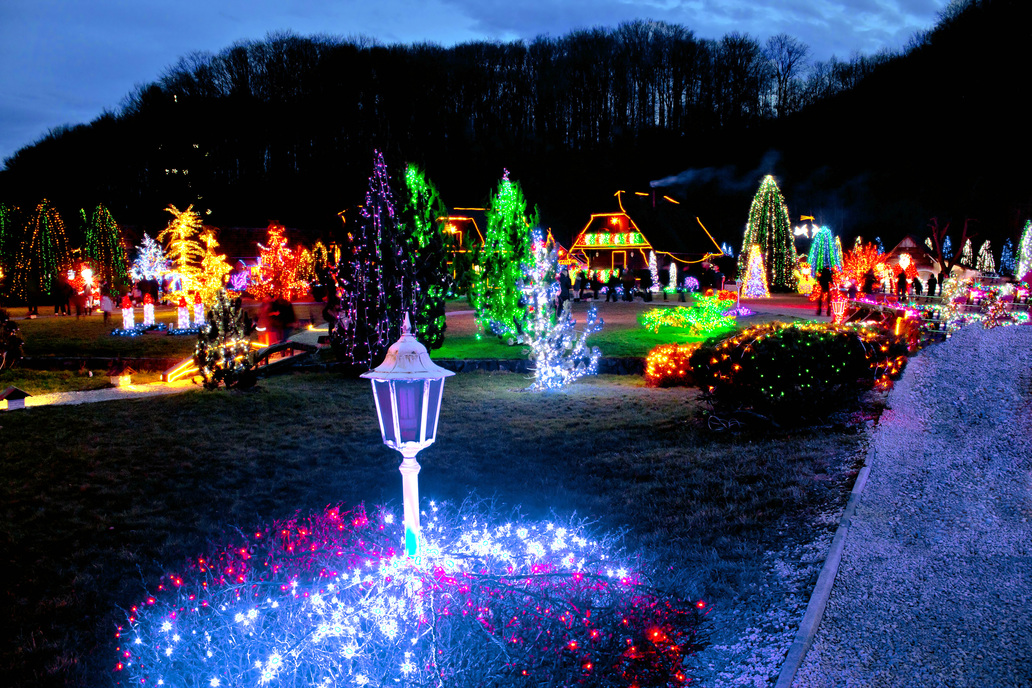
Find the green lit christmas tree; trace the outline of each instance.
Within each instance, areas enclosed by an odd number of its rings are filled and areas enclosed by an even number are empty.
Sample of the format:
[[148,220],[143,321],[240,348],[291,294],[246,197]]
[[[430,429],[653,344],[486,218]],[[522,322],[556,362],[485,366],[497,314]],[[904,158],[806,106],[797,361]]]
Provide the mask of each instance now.
[[808,259],[813,275],[818,275],[822,268],[827,267],[832,270],[841,269],[842,265],[842,258],[840,244],[837,239],[827,227],[822,227],[814,233],[809,252]]
[[1018,279],[1022,279],[1027,273],[1032,272],[1032,219],[1026,222],[1020,241],[1016,258],[1016,266],[1015,275]]
[[793,273],[795,254],[794,242],[789,213],[781,193],[773,176],[767,175],[763,180],[750,208],[748,221],[738,262],[739,275],[743,275],[746,269],[749,250],[752,245],[759,245],[767,273],[767,282],[773,291],[793,291],[795,284]]
[[101,204],[97,206],[87,219],[85,211],[81,211],[86,227],[86,240],[85,253],[94,269],[96,278],[101,281],[107,281],[113,285],[128,286],[129,276],[126,255],[123,247],[121,230],[106,207]]
[[254,329],[253,324],[242,308],[240,299],[231,299],[225,289],[220,289],[211,308],[208,312],[206,324],[199,334],[193,360],[202,373],[205,389],[216,389],[223,384],[229,388],[247,388],[253,386],[255,379],[254,366],[256,353],[251,344],[251,336]]
[[72,264],[71,253],[63,223],[58,211],[44,198],[37,206],[30,217],[24,232],[22,243],[12,271],[12,291],[17,298],[37,302],[41,299],[50,297],[54,280],[58,273],[64,271]]
[[13,218],[13,209],[0,202],[0,290],[0,296],[4,294],[12,276],[12,271],[15,264],[15,256],[19,243],[19,238],[15,233]]
[[496,193],[492,196],[487,213],[487,225],[484,245],[479,256],[480,275],[472,284],[471,299],[480,326],[510,341],[520,341],[526,321],[526,309],[520,305],[522,294],[518,284],[522,278],[525,264],[532,260],[531,229],[537,222],[537,216],[528,217],[527,204],[519,184],[510,180],[506,169]]
[[405,190],[400,207],[402,240],[408,257],[410,278],[404,280],[405,292],[403,298],[406,308],[410,308],[416,337],[429,349],[439,348],[443,343],[446,326],[445,317],[445,297],[449,284],[448,265],[444,237],[436,219],[445,215],[447,211],[434,185],[417,166],[409,164],[405,174]]

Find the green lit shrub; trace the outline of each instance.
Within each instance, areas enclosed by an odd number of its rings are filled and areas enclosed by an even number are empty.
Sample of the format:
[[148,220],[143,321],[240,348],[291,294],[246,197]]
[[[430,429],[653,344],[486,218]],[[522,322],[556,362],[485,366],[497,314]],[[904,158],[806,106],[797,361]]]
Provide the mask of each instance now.
[[823,323],[782,324],[774,323],[751,328],[727,337],[709,339],[688,359],[697,384],[710,394],[716,404],[725,409],[749,409],[781,420],[819,416],[856,401],[860,392],[871,387],[886,388],[899,373],[906,359],[906,345],[904,340],[879,327],[856,327]]

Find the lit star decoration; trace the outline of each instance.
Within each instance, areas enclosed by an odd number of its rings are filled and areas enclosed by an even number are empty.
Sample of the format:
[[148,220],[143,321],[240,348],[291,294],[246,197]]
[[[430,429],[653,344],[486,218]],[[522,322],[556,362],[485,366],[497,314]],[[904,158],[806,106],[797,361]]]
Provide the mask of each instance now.
[[319,515],[275,523],[209,557],[197,558],[188,574],[164,576],[155,593],[129,610],[127,625],[119,629],[117,671],[126,672],[132,684],[180,686],[371,686],[502,685],[520,688],[545,685],[680,686],[689,683],[684,664],[700,647],[697,634],[706,612],[703,602],[690,603],[653,588],[640,568],[624,562],[612,536],[594,537],[579,524],[527,522],[516,514],[501,520],[494,514],[432,506],[425,523],[425,562],[418,566],[401,551],[401,523],[386,510],[342,512],[334,507]]
[[753,244],[748,251],[748,261],[743,280],[743,295],[750,298],[770,298],[767,280],[767,273],[763,261],[763,253],[759,244]]
[[795,287],[792,274],[795,260],[795,250],[793,232],[788,211],[781,193],[773,176],[767,175],[763,180],[753,200],[738,261],[739,275],[746,273],[750,253],[754,244],[759,246],[765,273],[765,284],[778,291],[793,291]]
[[735,326],[735,317],[726,313],[735,306],[735,298],[727,298],[727,294],[722,292],[718,295],[710,296],[699,294],[693,295],[691,307],[663,307],[653,308],[642,312],[639,317],[639,322],[644,328],[657,333],[661,327],[671,327],[688,329],[690,336],[710,336],[720,331]]
[[602,329],[603,323],[593,303],[588,309],[584,330],[579,332],[575,329],[576,323],[572,316],[570,300],[564,302],[563,310],[557,316],[553,303],[559,292],[559,285],[556,279],[558,265],[555,245],[547,246],[539,230],[534,230],[533,263],[527,268],[525,278],[516,284],[524,293],[527,306],[527,315],[525,329],[525,342],[529,347],[529,356],[532,362],[533,384],[528,388],[534,392],[558,389],[585,375],[596,374],[601,353],[598,347],[587,348],[587,337]]

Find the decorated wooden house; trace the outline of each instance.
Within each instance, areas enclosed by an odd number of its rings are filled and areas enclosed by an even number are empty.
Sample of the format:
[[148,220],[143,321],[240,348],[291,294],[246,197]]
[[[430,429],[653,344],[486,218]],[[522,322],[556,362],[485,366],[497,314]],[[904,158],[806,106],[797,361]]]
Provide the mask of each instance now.
[[444,235],[445,247],[449,255],[449,267],[455,277],[455,264],[456,258],[473,251],[484,244],[484,237],[483,233],[486,229],[486,210],[482,208],[452,208],[448,214],[436,219]]
[[629,269],[639,276],[649,271],[649,252],[655,252],[658,271],[662,276],[668,273],[671,264],[676,263],[678,272],[683,273],[697,267],[711,257],[721,255],[721,250],[697,218],[693,216],[675,199],[654,193],[618,191],[615,195],[618,211],[592,214],[584,227],[576,236],[569,250],[570,259],[578,261],[603,281],[615,270]]

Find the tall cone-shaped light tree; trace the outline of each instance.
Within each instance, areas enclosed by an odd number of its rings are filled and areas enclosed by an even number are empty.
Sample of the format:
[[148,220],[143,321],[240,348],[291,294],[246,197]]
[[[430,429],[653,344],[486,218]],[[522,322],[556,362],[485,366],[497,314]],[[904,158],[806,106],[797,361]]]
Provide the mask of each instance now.
[[12,270],[12,291],[17,298],[36,301],[52,296],[53,281],[59,272],[63,272],[72,265],[71,253],[63,222],[58,211],[44,198],[36,207],[25,228],[19,252]]
[[521,339],[526,319],[526,310],[520,304],[522,293],[518,285],[523,275],[523,266],[532,260],[531,227],[537,224],[537,214],[528,218],[527,204],[519,184],[509,179],[509,172],[505,170],[496,192],[491,198],[488,210],[484,245],[477,260],[481,272],[471,288],[472,303],[479,325],[501,337],[515,341]]
[[223,289],[228,276],[232,268],[226,260],[225,255],[216,253],[215,250],[219,245],[213,232],[210,230],[203,233],[200,238],[205,245],[205,252],[201,264],[201,269],[197,279],[197,287],[203,304],[213,304],[219,291]]
[[795,258],[795,248],[789,213],[783,197],[773,176],[767,175],[762,182],[750,208],[742,249],[739,256],[739,275],[744,274],[747,264],[749,250],[754,245],[759,245],[766,269],[769,287],[777,291],[794,291],[795,281],[793,274]]
[[449,278],[444,237],[436,218],[446,215],[446,209],[435,186],[417,166],[410,164],[406,168],[403,194],[400,205],[400,229],[408,262],[408,276],[404,281],[403,300],[407,311],[411,312],[413,329],[417,338],[429,349],[439,348],[444,342],[445,324],[445,297],[449,284]]
[[331,332],[331,341],[340,359],[349,366],[351,373],[365,372],[380,363],[390,345],[400,336],[402,315],[402,278],[407,267],[399,243],[398,219],[388,171],[382,154],[377,149],[374,153],[374,164],[363,206],[360,211],[359,226],[342,256],[338,271],[341,299],[338,319]]
[[1027,273],[1032,272],[1032,219],[1026,222],[1020,241],[1016,258],[1016,266],[1015,275],[1018,279],[1022,279]]
[[128,266],[121,231],[108,209],[100,203],[87,218],[84,210],[82,214],[86,227],[86,240],[85,253],[93,269],[96,281],[107,281],[112,284],[128,285],[129,277]]

